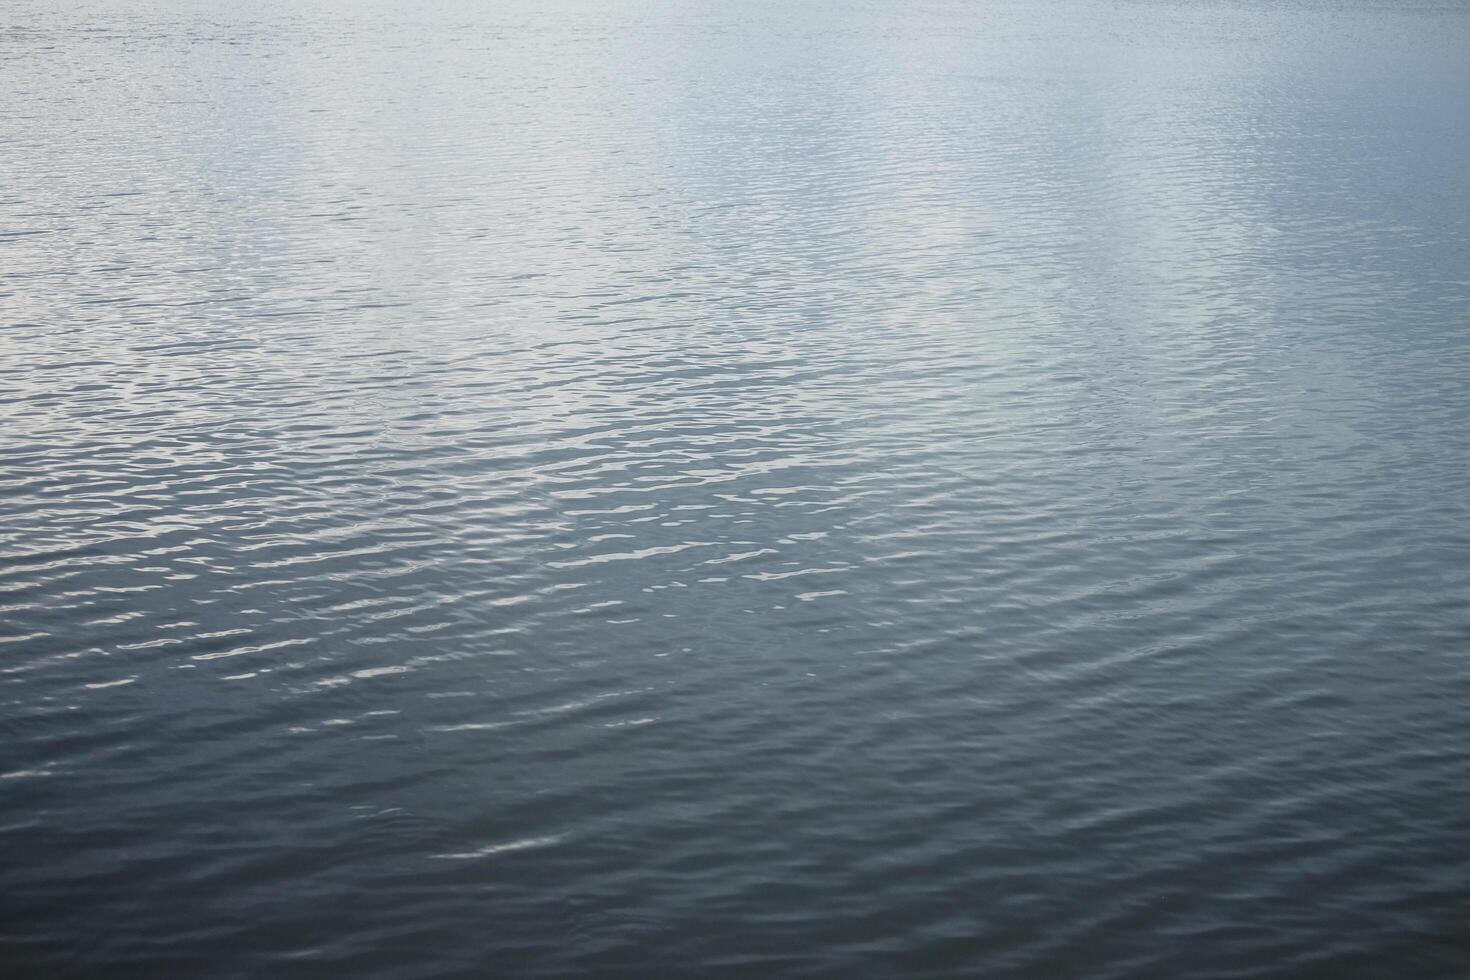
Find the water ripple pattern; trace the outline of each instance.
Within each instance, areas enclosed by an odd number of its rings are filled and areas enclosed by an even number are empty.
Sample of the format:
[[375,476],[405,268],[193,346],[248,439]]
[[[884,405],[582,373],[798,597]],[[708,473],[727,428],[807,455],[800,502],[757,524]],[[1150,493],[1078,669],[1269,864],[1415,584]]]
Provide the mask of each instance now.
[[1470,8],[1456,0],[1013,0],[649,2],[10,0],[0,16],[0,963],[6,976],[1466,977],[1470,966]]

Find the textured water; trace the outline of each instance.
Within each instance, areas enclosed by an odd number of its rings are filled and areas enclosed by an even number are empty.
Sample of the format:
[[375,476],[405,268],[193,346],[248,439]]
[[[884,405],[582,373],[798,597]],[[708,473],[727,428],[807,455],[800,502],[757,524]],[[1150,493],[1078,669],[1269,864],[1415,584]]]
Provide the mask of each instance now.
[[845,3],[95,3],[10,0],[0,11],[0,955],[6,976],[402,977],[500,975],[1423,977],[1470,976],[1470,6],[1342,0]]

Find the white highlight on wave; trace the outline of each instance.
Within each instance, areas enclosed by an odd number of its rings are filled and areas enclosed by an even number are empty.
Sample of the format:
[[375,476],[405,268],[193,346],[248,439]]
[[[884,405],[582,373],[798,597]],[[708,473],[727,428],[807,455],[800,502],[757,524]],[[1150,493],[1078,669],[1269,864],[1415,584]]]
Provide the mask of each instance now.
[[488,845],[473,851],[433,855],[435,859],[450,860],[468,860],[484,858],[502,853],[523,850],[552,845],[563,839],[563,834],[523,839],[505,843]]

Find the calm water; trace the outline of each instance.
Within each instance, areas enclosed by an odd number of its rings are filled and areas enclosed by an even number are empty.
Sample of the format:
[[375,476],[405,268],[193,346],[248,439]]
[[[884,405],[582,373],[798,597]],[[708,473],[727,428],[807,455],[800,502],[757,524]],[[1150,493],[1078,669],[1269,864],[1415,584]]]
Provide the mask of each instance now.
[[569,975],[1179,977],[1465,977],[1470,959],[1470,4],[1350,0],[606,3],[9,2],[0,11],[0,954],[6,976],[379,977]]

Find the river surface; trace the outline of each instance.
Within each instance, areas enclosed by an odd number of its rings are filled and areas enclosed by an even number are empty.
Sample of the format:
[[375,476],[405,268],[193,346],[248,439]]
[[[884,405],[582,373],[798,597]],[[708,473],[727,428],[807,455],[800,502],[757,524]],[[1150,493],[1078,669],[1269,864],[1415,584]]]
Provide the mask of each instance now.
[[1462,977],[1470,975],[1470,3],[1355,0],[876,2],[8,2],[0,12],[0,959],[7,977],[821,976],[826,977]]

